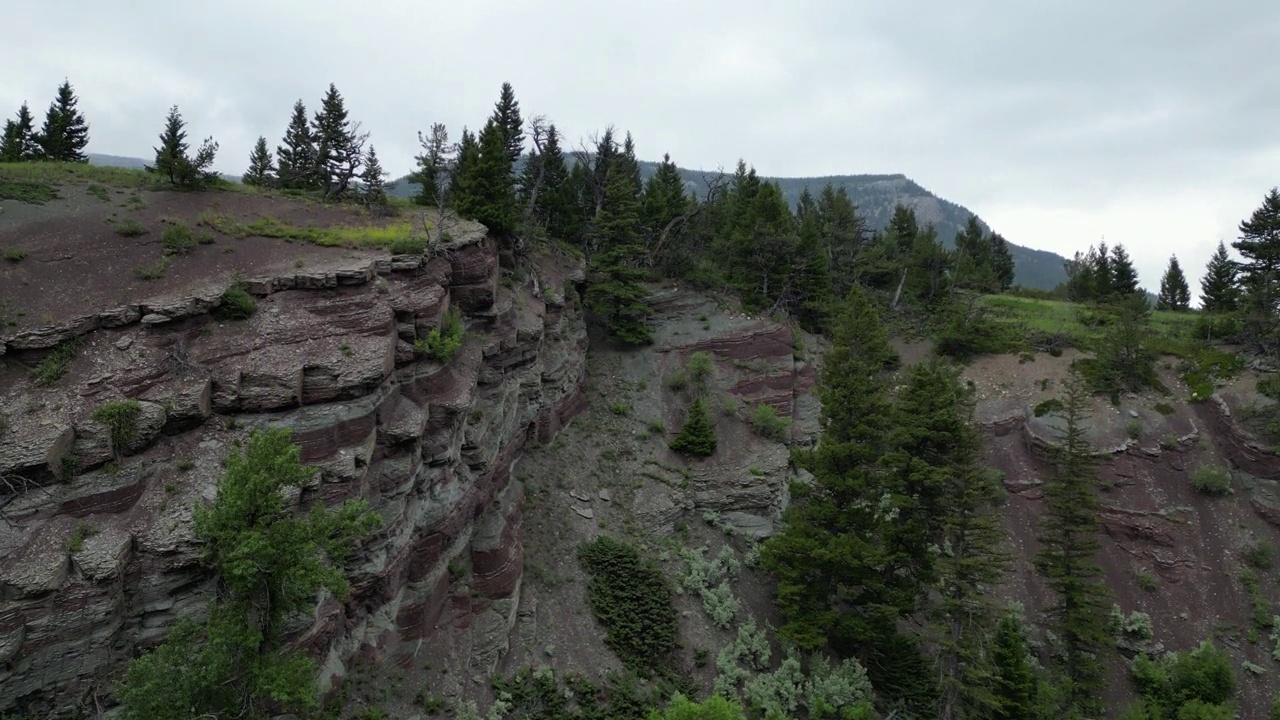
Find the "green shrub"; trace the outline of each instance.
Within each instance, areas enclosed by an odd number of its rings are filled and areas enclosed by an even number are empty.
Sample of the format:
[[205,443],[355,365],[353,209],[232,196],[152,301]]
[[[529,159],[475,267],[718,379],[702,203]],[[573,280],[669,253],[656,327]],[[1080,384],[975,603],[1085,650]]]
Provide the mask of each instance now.
[[12,247],[4,249],[3,256],[5,260],[11,263],[19,263],[28,256],[28,253],[23,249]]
[[83,548],[84,541],[97,533],[97,529],[93,527],[82,519],[76,526],[68,540],[67,549],[69,553],[74,554],[79,553]]
[[1142,428],[1140,420],[1136,419],[1131,419],[1126,426],[1126,431],[1129,438],[1137,441],[1141,435]]
[[1145,591],[1152,592],[1159,588],[1159,578],[1153,573],[1144,570],[1138,572],[1136,578],[1138,586]]
[[671,390],[677,392],[684,390],[689,384],[689,378],[688,373],[684,370],[678,370],[668,377],[666,381],[666,386]]
[[699,389],[705,391],[708,382],[714,373],[714,366],[710,352],[706,351],[701,351],[690,354],[686,366],[686,370],[689,376]]
[[1161,402],[1154,405],[1153,409],[1163,415],[1172,415],[1176,410],[1168,403]]
[[87,192],[101,201],[106,202],[110,200],[107,188],[99,184],[90,184],[87,188]]
[[762,436],[780,442],[784,442],[788,439],[787,432],[791,424],[791,419],[779,415],[772,405],[765,403],[760,403],[753,409],[749,422],[756,432]]
[[425,243],[422,238],[414,236],[406,236],[392,241],[388,247],[389,251],[393,254],[408,255],[422,255],[425,249]]
[[169,255],[188,254],[197,244],[192,228],[182,223],[175,223],[166,227],[161,238],[162,246],[165,254]]
[[135,266],[132,270],[133,275],[138,279],[146,281],[156,280],[163,277],[167,269],[169,262],[168,257],[163,257],[153,265],[145,266]]
[[1231,473],[1225,468],[1217,466],[1202,465],[1191,472],[1190,480],[1194,489],[1202,494],[1214,496],[1222,496],[1231,493]]
[[1007,328],[992,319],[985,313],[979,313],[972,317],[967,317],[957,311],[938,333],[935,339],[935,351],[940,355],[963,361],[979,355],[998,354],[1012,351],[1020,344]]
[[703,397],[696,397],[691,406],[686,421],[678,435],[671,441],[670,446],[672,450],[697,457],[709,457],[715,453],[717,445],[714,427],[712,423]]
[[1257,381],[1257,391],[1268,398],[1280,400],[1280,374],[1273,373],[1266,375]]
[[650,420],[647,424],[647,430],[650,435],[660,435],[665,434],[666,430],[664,422],[661,420]]
[[32,376],[34,384],[41,387],[47,387],[52,385],[66,373],[80,346],[79,337],[64,341],[55,347],[32,369]]
[[130,399],[109,402],[95,409],[92,414],[92,418],[108,428],[112,450],[117,455],[137,438],[137,421],[141,411],[141,404],[136,400]]
[[115,232],[124,237],[138,237],[146,234],[149,232],[148,228],[135,218],[130,217],[119,221],[115,225]]
[[588,576],[587,603],[606,632],[605,643],[628,668],[639,673],[658,671],[670,666],[677,639],[677,617],[670,590],[662,572],[655,564],[642,558],[633,546],[607,536],[603,536],[580,546],[578,557]]
[[1036,405],[1033,410],[1035,417],[1042,417],[1046,415],[1059,413],[1064,410],[1064,406],[1061,400],[1057,398],[1051,398]]
[[739,703],[719,695],[712,695],[702,702],[693,702],[680,693],[676,693],[667,707],[662,710],[652,710],[646,720],[745,720],[746,716],[745,711]]
[[235,281],[223,293],[218,304],[213,310],[214,317],[224,320],[242,320],[253,316],[257,309],[257,301],[247,290],[242,281]]
[[464,328],[461,316],[454,308],[442,317],[440,327],[433,329],[424,337],[417,339],[414,345],[415,352],[438,362],[447,362],[461,346],[464,334]]
[[1267,541],[1257,541],[1244,548],[1241,553],[1242,560],[1249,566],[1258,570],[1266,570],[1271,568],[1273,564],[1273,557],[1272,546]]

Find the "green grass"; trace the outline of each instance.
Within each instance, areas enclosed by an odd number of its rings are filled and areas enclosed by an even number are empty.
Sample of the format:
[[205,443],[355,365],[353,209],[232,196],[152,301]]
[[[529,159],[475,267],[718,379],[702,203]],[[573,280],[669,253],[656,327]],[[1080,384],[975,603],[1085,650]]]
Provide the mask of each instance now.
[[[1088,351],[1095,350],[1105,331],[1104,327],[1087,325],[1092,312],[1085,306],[1071,302],[1028,298],[1008,295],[985,296],[982,301],[994,320],[1012,331],[1011,335],[1033,343],[1039,338],[1057,335],[1064,337],[1069,345]],[[1244,366],[1237,356],[1195,339],[1195,326],[1199,314],[1152,311],[1151,316],[1150,346],[1157,354],[1170,355],[1181,358],[1179,372],[1192,390],[1192,400],[1204,400],[1212,394],[1214,380],[1230,378]]]
[[[142,170],[93,165],[85,163],[41,162],[25,162],[21,163],[0,163],[0,182],[28,183],[48,186],[58,184],[82,182],[110,188],[150,188],[156,186],[156,178]],[[98,196],[91,186],[88,191]]]
[[44,183],[9,179],[0,173],[0,200],[12,200],[32,204],[43,204],[57,197],[55,190],[50,184]]
[[132,270],[133,274],[137,279],[147,281],[155,280],[163,278],[169,264],[169,257],[162,257],[157,263],[147,266],[135,266]]
[[243,224],[227,214],[206,210],[197,215],[197,224],[234,237],[263,237],[310,243],[325,247],[376,248],[387,249],[397,253],[421,253],[426,244],[409,218],[395,218],[386,223],[361,225],[343,225],[327,227],[298,226],[268,215]]
[[104,202],[109,202],[110,198],[108,189],[99,183],[91,183],[87,189],[88,193]]
[[[1010,325],[1029,334],[1042,335],[1062,334],[1070,338],[1071,344],[1082,349],[1092,350],[1103,335],[1103,328],[1087,326],[1082,320],[1082,313],[1087,313],[1087,308],[1079,304],[1065,301],[1046,300],[1006,295],[991,295],[983,298],[982,303],[991,313],[993,319],[1003,324]],[[1180,340],[1189,336],[1197,317],[1196,313],[1178,313],[1162,311],[1153,311],[1150,318],[1154,336]]]
[[31,373],[34,384],[41,387],[48,387],[57,382],[67,371],[71,362],[75,357],[80,347],[80,340],[76,338],[61,343],[51,350],[33,369]]
[[27,257],[28,253],[24,250],[19,248],[10,247],[3,250],[3,256],[5,260],[11,263],[18,263]]

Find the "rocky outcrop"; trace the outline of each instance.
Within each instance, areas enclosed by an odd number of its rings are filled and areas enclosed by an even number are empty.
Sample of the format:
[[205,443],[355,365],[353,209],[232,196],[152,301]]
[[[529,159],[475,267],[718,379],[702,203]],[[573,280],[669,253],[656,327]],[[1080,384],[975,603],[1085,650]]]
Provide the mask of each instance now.
[[[365,497],[384,522],[348,563],[354,593],[345,600],[326,599],[296,634],[295,643],[319,654],[324,684],[344,675],[353,660],[406,658],[451,622],[470,634],[477,673],[495,666],[516,613],[521,576],[523,491],[509,471],[527,440],[547,441],[581,408],[586,362],[586,333],[581,310],[566,286],[581,280],[581,264],[569,258],[537,257],[516,272],[502,270],[493,240],[476,237],[434,257],[380,258],[309,273],[247,279],[247,288],[260,299],[258,312],[249,320],[222,323],[209,314],[218,296],[181,297],[96,313],[50,328],[4,338],[0,373],[4,418],[0,434],[0,711],[69,713],[107,697],[127,658],[158,641],[176,617],[200,617],[207,584],[191,529],[192,507],[212,497],[224,457],[256,427],[291,427],[305,462],[320,469],[316,481],[295,498],[299,507]],[[413,354],[412,340],[436,326],[450,306],[462,310],[467,328],[462,349],[444,363]],[[34,387],[16,360],[74,337],[81,347],[63,379],[50,388]],[[137,399],[140,407],[133,439],[117,448],[92,416],[95,408],[117,399]]]

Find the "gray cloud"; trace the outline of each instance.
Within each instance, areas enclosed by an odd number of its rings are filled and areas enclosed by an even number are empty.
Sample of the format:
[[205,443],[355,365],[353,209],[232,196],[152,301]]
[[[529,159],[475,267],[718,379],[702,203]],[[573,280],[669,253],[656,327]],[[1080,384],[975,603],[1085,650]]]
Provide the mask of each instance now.
[[1219,238],[1228,239],[1273,183],[1280,154],[1280,68],[1271,57],[1280,32],[1280,6],[1270,0],[1125,0],[974,0],[738,2],[658,0],[619,8],[583,0],[429,2],[371,1],[362,8],[329,0],[260,2],[225,0],[217,5],[155,2],[32,3],[6,9],[6,22],[17,29],[0,49],[0,111],[27,99],[40,114],[64,75],[74,82],[91,125],[93,151],[147,157],[168,105],[179,103],[195,138],[213,134],[221,144],[220,168],[238,172],[259,133],[277,143],[295,98],[314,106],[330,80],[336,83],[393,173],[407,172],[416,149],[416,131],[444,121],[455,134],[484,120],[503,80],[512,81],[526,115],[546,114],[574,139],[611,123],[633,131],[641,154],[654,159],[666,151],[686,167],[729,167],[742,156],[764,173],[789,176],[902,171],[944,197],[965,204],[1016,242],[1067,253],[1105,237],[1130,247],[1146,285],[1155,286],[1169,254],[1176,251],[1195,277]]

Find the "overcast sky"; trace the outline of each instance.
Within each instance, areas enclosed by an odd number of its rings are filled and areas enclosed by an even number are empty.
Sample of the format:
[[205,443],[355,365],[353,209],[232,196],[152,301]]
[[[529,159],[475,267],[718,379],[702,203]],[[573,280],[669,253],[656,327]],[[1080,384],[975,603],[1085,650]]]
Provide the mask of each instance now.
[[215,3],[47,0],[4,7],[5,41],[0,46],[0,110],[10,114],[26,99],[40,118],[63,76],[72,80],[91,128],[90,152],[150,157],[168,105],[178,103],[195,140],[211,134],[220,142],[219,170],[241,173],[258,134],[277,144],[296,98],[314,110],[329,81],[338,84],[353,118],[362,121],[393,177],[410,170],[419,130],[444,121],[453,133],[483,123],[504,80],[513,84],[525,116],[545,114],[572,140],[610,124],[633,131],[641,157],[656,160],[666,151],[683,167],[730,168],[740,156],[766,175],[797,176],[899,172],[976,212],[1013,242],[1067,254],[1104,238],[1129,247],[1145,285],[1155,290],[1170,253],[1177,253],[1194,284],[1218,240],[1234,240],[1237,225],[1280,180],[1280,5],[1276,0],[769,0],[651,0],[624,4],[582,0],[434,0],[339,2],[328,0],[223,0]]

